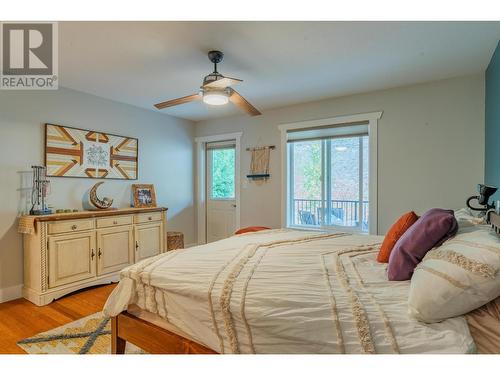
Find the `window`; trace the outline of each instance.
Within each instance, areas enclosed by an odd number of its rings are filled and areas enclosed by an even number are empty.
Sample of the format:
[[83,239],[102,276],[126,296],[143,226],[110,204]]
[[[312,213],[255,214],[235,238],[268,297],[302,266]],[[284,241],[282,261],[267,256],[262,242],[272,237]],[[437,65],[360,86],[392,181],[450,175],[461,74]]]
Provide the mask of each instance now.
[[288,146],[287,150],[288,168],[288,213],[287,217],[288,225],[294,226],[321,227],[341,227],[359,231],[367,232],[369,228],[369,149],[368,123],[345,126],[325,127],[306,130],[291,131],[287,133]]
[[211,199],[220,200],[230,200],[235,199],[235,149],[234,145],[217,144],[215,145],[207,146],[209,173],[209,190]]

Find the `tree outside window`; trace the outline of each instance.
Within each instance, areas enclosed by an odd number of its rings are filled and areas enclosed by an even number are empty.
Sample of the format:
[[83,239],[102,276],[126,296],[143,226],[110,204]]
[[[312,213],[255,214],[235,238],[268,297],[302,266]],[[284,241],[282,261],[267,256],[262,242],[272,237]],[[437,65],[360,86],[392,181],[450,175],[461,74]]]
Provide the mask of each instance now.
[[211,194],[213,199],[235,199],[235,148],[226,148],[224,149],[215,149],[211,150],[212,162],[212,185]]

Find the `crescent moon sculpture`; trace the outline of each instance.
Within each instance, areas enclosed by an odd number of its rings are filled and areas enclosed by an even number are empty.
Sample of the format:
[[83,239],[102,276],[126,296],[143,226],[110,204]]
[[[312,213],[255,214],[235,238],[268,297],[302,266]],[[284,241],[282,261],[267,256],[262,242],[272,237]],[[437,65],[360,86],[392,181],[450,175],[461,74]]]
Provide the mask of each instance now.
[[89,195],[90,201],[96,208],[101,209],[109,209],[113,203],[113,199],[105,197],[102,200],[97,197],[97,188],[105,182],[102,181],[97,183],[91,188]]

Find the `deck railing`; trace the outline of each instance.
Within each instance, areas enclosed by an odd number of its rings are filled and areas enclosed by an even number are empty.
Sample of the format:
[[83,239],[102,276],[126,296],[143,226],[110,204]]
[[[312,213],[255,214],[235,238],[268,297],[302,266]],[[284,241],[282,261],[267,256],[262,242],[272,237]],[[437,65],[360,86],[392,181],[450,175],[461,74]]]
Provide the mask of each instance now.
[[[313,225],[317,226],[328,225],[347,226],[354,227],[359,225],[360,203],[361,205],[363,222],[361,223],[363,231],[368,229],[369,207],[369,201],[347,200],[331,200],[330,207],[327,207],[327,201],[306,199],[294,199],[292,216],[294,225]],[[330,221],[323,213],[329,208],[330,212]]]

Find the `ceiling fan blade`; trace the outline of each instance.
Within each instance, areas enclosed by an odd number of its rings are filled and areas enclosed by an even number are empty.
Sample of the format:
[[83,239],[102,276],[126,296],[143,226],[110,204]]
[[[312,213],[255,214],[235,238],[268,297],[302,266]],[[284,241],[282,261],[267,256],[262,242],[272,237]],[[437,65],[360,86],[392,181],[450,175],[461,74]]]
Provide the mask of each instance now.
[[157,109],[161,109],[178,105],[194,101],[199,100],[201,99],[201,95],[197,94],[192,94],[194,95],[191,95],[175,99],[158,103],[153,106],[157,108]]
[[221,78],[216,80],[208,83],[203,86],[205,88],[219,88],[223,89],[230,86],[237,84],[242,82],[243,80],[238,79],[229,77],[223,77]]
[[243,97],[236,91],[233,89],[229,89],[231,90],[231,94],[229,98],[232,103],[233,103],[241,109],[246,112],[251,116],[256,116],[261,115],[261,112],[259,111],[252,105]]

